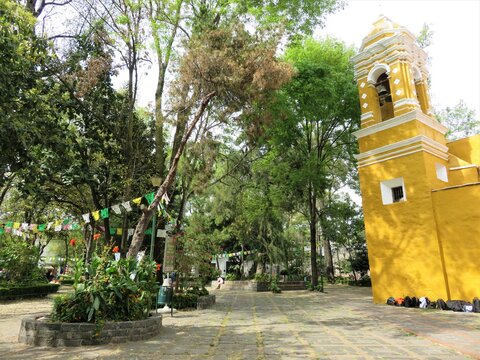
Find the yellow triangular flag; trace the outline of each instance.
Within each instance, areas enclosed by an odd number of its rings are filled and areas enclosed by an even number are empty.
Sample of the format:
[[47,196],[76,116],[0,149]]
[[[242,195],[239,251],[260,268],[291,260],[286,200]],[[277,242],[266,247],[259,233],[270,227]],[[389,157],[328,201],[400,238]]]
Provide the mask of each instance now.
[[21,224],[18,222],[14,222],[13,227],[15,229],[21,228],[20,227]]
[[97,211],[92,212],[92,215],[95,221],[98,221],[100,217],[100,211],[97,210]]
[[122,232],[122,228],[117,228],[116,233],[118,235],[122,235],[123,231]]
[[131,201],[137,205],[139,205],[141,203],[142,197],[139,197],[134,199]]

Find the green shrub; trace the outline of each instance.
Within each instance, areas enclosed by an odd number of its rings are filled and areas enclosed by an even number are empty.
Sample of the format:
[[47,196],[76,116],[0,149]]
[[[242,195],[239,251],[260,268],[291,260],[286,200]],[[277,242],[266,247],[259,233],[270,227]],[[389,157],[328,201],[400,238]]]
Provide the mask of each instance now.
[[27,242],[18,240],[7,236],[0,236],[0,269],[2,269],[0,276],[0,283],[11,283],[16,285],[20,284],[47,283],[47,280],[43,270],[38,267],[39,257],[40,259],[39,251],[37,247]]
[[278,284],[278,278],[274,277],[270,280],[269,289],[274,293],[281,293],[282,290],[280,288]]
[[239,280],[237,274],[233,273],[228,273],[225,278],[227,279],[225,280],[232,281]]
[[270,282],[271,280],[271,275],[266,273],[261,273],[263,274],[255,274],[255,275],[254,279],[258,282]]
[[193,287],[187,290],[186,293],[189,294],[194,294],[198,296],[205,296],[209,295],[209,293],[207,289],[203,287],[202,288],[196,287],[198,286],[193,286]]
[[39,284],[19,285],[14,286],[10,286],[6,285],[0,286],[0,299],[11,299],[33,297],[40,297],[48,295],[46,294],[57,292],[60,285],[58,284],[51,284],[47,283],[43,284]]
[[197,308],[198,295],[193,293],[177,293],[173,295],[173,299],[172,303],[174,308],[177,309]]
[[[121,259],[117,261],[113,260],[111,255],[106,250],[101,257],[94,256],[91,263],[85,269],[88,275],[83,283],[78,283],[79,275],[75,273],[74,293],[55,299],[53,310],[51,316],[53,320],[65,322],[91,322],[100,323],[107,320],[114,321],[130,321],[143,319],[148,317],[156,289],[154,280],[155,274],[155,263],[145,258],[138,264],[134,259]],[[78,265],[76,271],[81,271]]]

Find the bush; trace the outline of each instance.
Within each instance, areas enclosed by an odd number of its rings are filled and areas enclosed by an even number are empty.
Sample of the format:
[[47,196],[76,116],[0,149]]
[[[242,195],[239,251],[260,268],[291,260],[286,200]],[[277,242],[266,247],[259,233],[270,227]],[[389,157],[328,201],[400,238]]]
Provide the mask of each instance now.
[[238,274],[233,273],[229,273],[227,274],[226,275],[226,280],[231,281],[239,280],[238,276],[236,275]]
[[269,289],[274,293],[281,293],[281,290],[279,286],[278,285],[278,280],[275,276],[274,278],[272,278],[269,285]]
[[173,295],[172,305],[176,310],[183,309],[192,308],[196,309],[197,307],[198,295],[193,293],[177,293]]
[[0,269],[2,269],[0,276],[0,282],[4,284],[11,283],[16,284],[47,283],[47,279],[43,272],[38,266],[40,255],[37,247],[24,241],[18,241],[10,237],[2,236],[0,239]]
[[45,296],[50,293],[54,293],[57,292],[60,285],[58,284],[52,284],[47,283],[43,284],[33,284],[22,286],[10,286],[12,287],[4,286],[0,286],[0,299],[11,299],[33,297],[40,297]]
[[271,280],[271,275],[266,273],[261,273],[263,274],[256,274],[254,278],[256,282],[270,282]]
[[[83,284],[78,284],[79,274],[75,273],[74,293],[56,298],[51,316],[53,320],[64,322],[91,322],[98,323],[104,321],[133,321],[147,318],[151,309],[156,287],[154,280],[155,274],[155,262],[145,259],[138,263],[133,259],[121,259],[117,261],[111,259],[111,255],[106,252],[100,257],[96,256],[92,259],[92,263],[85,269],[88,275]],[[82,270],[77,266],[76,273]]]
[[209,295],[209,293],[207,289],[203,287],[201,288],[195,286],[185,292],[188,294],[193,294],[199,296],[205,296]]

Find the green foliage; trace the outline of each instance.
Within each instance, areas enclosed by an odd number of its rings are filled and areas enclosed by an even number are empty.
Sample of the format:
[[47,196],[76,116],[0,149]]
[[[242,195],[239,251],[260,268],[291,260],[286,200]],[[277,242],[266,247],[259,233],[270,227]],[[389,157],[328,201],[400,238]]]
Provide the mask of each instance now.
[[270,282],[272,279],[271,275],[267,273],[262,273],[258,274],[255,274],[255,278],[254,276],[255,281],[260,282]]
[[13,237],[5,234],[0,236],[0,268],[2,271],[0,274],[0,283],[30,284],[31,283],[43,283],[47,282],[46,276],[38,266],[39,258],[40,257],[38,248],[25,240],[20,240],[16,237]]
[[149,315],[156,288],[154,281],[155,271],[155,263],[145,258],[139,263],[132,259],[121,259],[117,261],[111,259],[107,249],[101,256],[94,256],[91,263],[85,268],[88,276],[82,284],[75,283],[75,293],[55,299],[54,307],[52,313],[52,319],[64,322],[91,322],[98,323],[109,320],[114,321],[124,321],[144,319]]
[[27,284],[23,286],[19,286],[18,284],[7,286],[10,284],[4,284],[0,285],[0,299],[16,299],[21,298],[40,297],[45,296],[50,293],[54,293],[58,291],[60,284],[43,284]]
[[174,308],[179,310],[182,309],[196,309],[197,307],[197,303],[199,295],[194,293],[175,293],[173,296],[172,305]]
[[458,104],[452,108],[451,107],[447,107],[438,111],[436,115],[439,121],[449,129],[446,135],[449,140],[456,140],[473,135],[480,134],[480,120],[474,110],[468,108],[464,101],[460,100]]
[[280,288],[278,284],[278,278],[276,277],[272,277],[269,284],[269,290],[270,290],[274,293],[281,293],[282,290]]

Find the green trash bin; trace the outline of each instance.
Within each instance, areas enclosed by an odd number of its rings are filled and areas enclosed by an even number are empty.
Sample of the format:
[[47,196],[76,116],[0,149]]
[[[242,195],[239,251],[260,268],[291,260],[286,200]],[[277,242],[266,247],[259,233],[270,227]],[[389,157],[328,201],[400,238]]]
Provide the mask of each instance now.
[[173,307],[172,303],[173,297],[173,287],[165,286],[160,286],[159,290],[157,294],[156,307],[156,313],[157,311],[159,306],[162,307],[166,305],[168,305],[171,309],[171,316],[173,316]]

